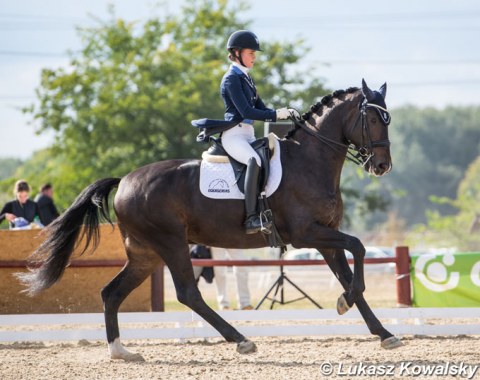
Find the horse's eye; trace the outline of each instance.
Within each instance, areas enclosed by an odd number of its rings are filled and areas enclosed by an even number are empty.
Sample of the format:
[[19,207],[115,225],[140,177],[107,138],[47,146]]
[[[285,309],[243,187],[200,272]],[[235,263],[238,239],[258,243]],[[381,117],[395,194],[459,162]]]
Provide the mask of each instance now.
[[370,117],[370,121],[372,124],[376,124],[377,122],[377,118],[376,117],[372,117],[371,119]]

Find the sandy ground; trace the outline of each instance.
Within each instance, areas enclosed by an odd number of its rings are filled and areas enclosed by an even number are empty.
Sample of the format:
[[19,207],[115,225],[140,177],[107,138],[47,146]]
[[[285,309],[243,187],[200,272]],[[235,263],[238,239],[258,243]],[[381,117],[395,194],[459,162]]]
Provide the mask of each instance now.
[[[53,343],[49,344],[21,343],[0,345],[0,373],[2,379],[190,379],[293,379],[352,378],[407,378],[426,379],[449,378],[453,376],[433,375],[418,375],[416,371],[429,368],[452,371],[456,365],[480,365],[480,338],[465,337],[441,338],[403,337],[404,346],[392,351],[381,349],[377,339],[362,337],[332,337],[328,338],[270,338],[254,339],[258,347],[258,352],[250,355],[241,355],[235,352],[235,345],[215,339],[208,341],[192,341],[185,343],[176,343],[172,341],[130,341],[126,346],[132,351],[141,353],[147,361],[141,363],[127,363],[120,361],[110,361],[104,342]],[[480,378],[480,369],[474,374],[466,372],[465,378]],[[327,377],[323,371],[329,371],[329,363],[333,369],[333,374]],[[377,371],[377,376],[369,375],[367,371]]]

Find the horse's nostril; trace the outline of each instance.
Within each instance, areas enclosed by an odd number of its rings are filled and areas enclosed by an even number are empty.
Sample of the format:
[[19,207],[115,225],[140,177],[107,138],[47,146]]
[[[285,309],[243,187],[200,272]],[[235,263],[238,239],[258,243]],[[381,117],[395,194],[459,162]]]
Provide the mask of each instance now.
[[382,169],[380,170],[384,171],[388,170],[389,166],[387,163],[383,162],[378,165],[379,169]]

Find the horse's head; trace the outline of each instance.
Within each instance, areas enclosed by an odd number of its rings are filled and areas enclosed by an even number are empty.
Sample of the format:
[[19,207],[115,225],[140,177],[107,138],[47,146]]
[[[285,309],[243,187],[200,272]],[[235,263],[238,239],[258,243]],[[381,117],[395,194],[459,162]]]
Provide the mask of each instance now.
[[348,136],[349,142],[353,144],[359,153],[358,157],[366,171],[377,176],[381,176],[392,170],[392,162],[390,154],[390,142],[388,138],[388,128],[391,118],[386,106],[385,100],[387,87],[385,82],[378,91],[372,90],[367,86],[365,80],[362,80],[362,87],[363,99],[360,105],[360,116]]

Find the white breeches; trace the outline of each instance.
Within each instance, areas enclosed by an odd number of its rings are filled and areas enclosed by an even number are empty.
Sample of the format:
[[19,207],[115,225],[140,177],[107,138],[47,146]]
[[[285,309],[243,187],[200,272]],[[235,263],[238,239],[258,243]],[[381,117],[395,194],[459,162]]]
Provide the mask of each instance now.
[[259,156],[250,145],[255,139],[254,130],[253,125],[241,123],[236,126],[222,133],[221,141],[223,146],[229,155],[239,162],[247,165],[250,158],[254,157],[259,167],[261,167],[261,161]]
[[[236,295],[238,306],[241,309],[251,304],[250,301],[250,295],[248,281],[248,274],[250,270],[248,267],[241,266],[239,267],[233,266],[233,274],[235,278],[236,286]],[[215,277],[214,277],[217,289],[217,300],[220,308],[230,307],[230,303],[228,295],[227,277],[228,273],[228,267],[214,266]],[[216,260],[224,260],[226,259],[241,260],[247,259],[242,249],[228,249],[211,247],[212,258]]]

